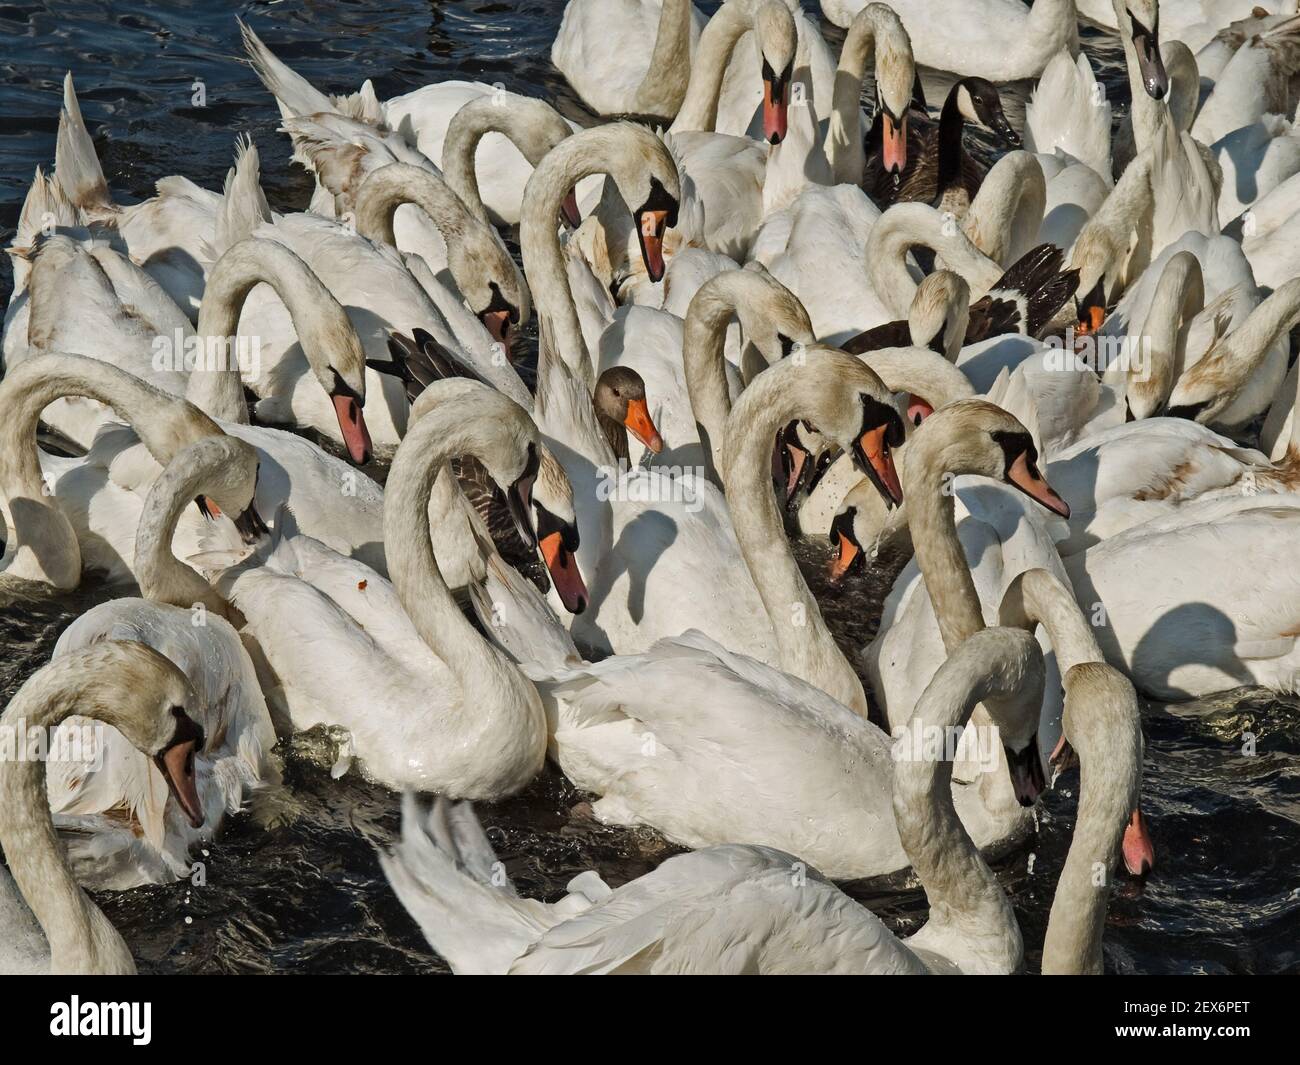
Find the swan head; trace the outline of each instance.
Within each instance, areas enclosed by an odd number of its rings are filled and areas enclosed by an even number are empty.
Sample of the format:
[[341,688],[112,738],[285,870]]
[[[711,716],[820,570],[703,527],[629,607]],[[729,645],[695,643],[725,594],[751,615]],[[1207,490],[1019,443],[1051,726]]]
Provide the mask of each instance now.
[[257,509],[254,500],[258,478],[259,460],[256,450],[242,440],[223,435],[204,439],[176,456],[189,469],[202,471],[199,493],[194,500],[200,511],[206,518],[214,518],[224,514],[230,517],[238,530],[244,543],[252,544],[268,533],[269,529]]
[[[183,672],[162,654],[143,643],[109,640],[80,652],[78,673],[82,690],[77,701],[77,713],[116,727],[136,748],[150,758],[166,782],[171,795],[193,827],[200,828],[205,819],[195,779],[195,756],[204,749],[204,731],[195,719],[201,715],[199,698]],[[47,669],[64,660],[58,658]]]
[[997,88],[992,82],[980,77],[967,77],[958,82],[953,91],[957,108],[964,119],[990,130],[1006,142],[1018,148],[1020,139],[1011,126],[1005,115]]
[[855,18],[871,24],[874,34],[876,98],[876,115],[880,118],[882,163],[886,171],[898,176],[907,165],[907,121],[917,77],[910,38],[898,16],[887,4],[873,3],[862,10]]
[[903,494],[891,452],[904,442],[904,428],[891,394],[878,375],[860,359],[837,349],[814,345],[772,367],[783,375],[770,383],[780,387],[787,378],[790,396],[800,420],[808,422],[808,428],[841,448],[875,487],[889,507],[902,502]]
[[1054,513],[1068,519],[1071,509],[1043,477],[1038,467],[1038,454],[1029,430],[1013,415],[986,400],[962,399],[945,405],[926,418],[910,439],[908,469],[917,471],[914,476],[928,475],[941,480],[943,494],[952,496],[951,477],[959,475],[980,475],[1008,484]]
[[640,374],[627,366],[615,366],[603,371],[596,383],[593,399],[598,414],[621,425],[654,454],[662,452],[664,443],[649,411],[644,381]]
[[448,267],[466,304],[487,329],[493,340],[508,349],[512,331],[527,322],[531,314],[531,297],[524,277],[494,229],[488,224],[467,216],[463,230],[446,241],[448,256]]
[[879,507],[875,500],[876,489],[865,479],[852,488],[845,496],[831,524],[829,536],[834,554],[828,568],[828,577],[831,587],[838,588],[850,573],[863,568],[867,554],[863,544],[874,541],[878,531],[872,524],[873,515],[878,517]]
[[[713,292],[738,282],[747,288],[735,294],[734,307],[744,335],[745,343],[754,347],[767,365],[789,356],[800,347],[815,343],[815,337],[807,310],[797,296],[756,262],[750,262],[736,279],[729,277],[730,270],[716,275],[699,290]],[[756,284],[750,280],[748,274],[758,279]]]
[[964,340],[969,313],[970,288],[966,280],[954,272],[946,269],[935,271],[924,278],[917,288],[908,316],[909,330],[913,344],[920,347],[928,347],[937,354],[954,362]]
[[755,33],[759,47],[763,88],[763,136],[773,145],[782,143],[788,132],[788,110],[797,42],[797,32],[793,16],[789,8],[779,0],[770,0],[755,11],[753,20]]
[[1128,32],[1136,51],[1138,67],[1144,90],[1153,99],[1160,100],[1168,93],[1169,81],[1161,52],[1158,35],[1158,20],[1159,16],[1157,0],[1122,0],[1122,4],[1117,3],[1120,27]]
[[[643,263],[651,282],[659,282],[664,277],[665,267],[663,243],[666,230],[676,225],[680,201],[680,193],[674,194],[666,183],[657,176],[650,175],[645,197],[633,212]],[[635,200],[628,201],[624,193],[625,202],[639,202]]]
[[567,612],[581,614],[591,599],[575,558],[580,542],[571,484],[560,463],[539,439],[528,441],[524,467],[517,476],[507,479],[508,475],[499,476],[489,465],[489,471],[499,484],[509,484],[506,495],[517,531],[526,544],[540,552],[556,591]]

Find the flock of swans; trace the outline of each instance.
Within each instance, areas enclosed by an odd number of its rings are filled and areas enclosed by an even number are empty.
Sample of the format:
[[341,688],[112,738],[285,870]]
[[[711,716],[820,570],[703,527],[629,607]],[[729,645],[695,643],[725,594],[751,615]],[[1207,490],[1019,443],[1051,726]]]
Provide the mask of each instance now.
[[[727,0],[707,21],[688,0],[569,0],[550,58],[597,120],[583,129],[540,100],[476,82],[441,82],[383,101],[370,82],[338,96],[313,87],[242,24],[245,49],[315,190],[307,211],[274,212],[261,190],[258,149],[242,139],[221,191],[168,175],[143,204],[116,203],[67,77],[52,171],[37,169],[18,222],[0,382],[0,592],[15,611],[40,586],[66,592],[92,572],[123,593],[80,615],[0,717],[8,735],[94,736],[92,760],[0,759],[0,971],[134,972],[131,950],[86,893],[184,878],[195,846],[279,777],[278,739],[322,725],[344,736],[350,770],[404,795],[401,837],[379,857],[392,887],[436,951],[458,972],[1016,972],[1026,951],[1014,910],[988,863],[1026,841],[1047,780],[1073,763],[1081,770],[1077,817],[1042,948],[1043,972],[1100,972],[1107,903],[1119,863],[1140,876],[1157,862],[1140,797],[1143,745],[1138,695],[1178,701],[1247,684],[1296,691],[1300,602],[1289,556],[1300,530],[1300,373],[1289,365],[1289,331],[1300,319],[1299,14],[1288,0],[967,0],[822,0],[825,19],[847,30],[838,57],[796,0]],[[549,758],[584,793],[600,823],[651,827],[685,851],[618,889],[585,872],[553,903],[518,897],[467,800],[493,802],[526,788]],[[835,585],[886,549],[908,553],[866,647],[837,644],[792,552],[791,535],[830,537]],[[905,940],[833,884],[911,870],[926,892],[929,920]],[[1119,34],[1133,99],[1116,115],[1079,43],[1079,17]],[[966,126],[983,128],[1005,151],[989,169],[962,143]],[[1034,81],[1019,132],[1004,114],[1000,86]],[[541,339],[535,375],[514,360],[514,337],[532,319]],[[935,119],[918,66],[954,76]],[[359,468],[376,456],[392,464],[383,487]]]

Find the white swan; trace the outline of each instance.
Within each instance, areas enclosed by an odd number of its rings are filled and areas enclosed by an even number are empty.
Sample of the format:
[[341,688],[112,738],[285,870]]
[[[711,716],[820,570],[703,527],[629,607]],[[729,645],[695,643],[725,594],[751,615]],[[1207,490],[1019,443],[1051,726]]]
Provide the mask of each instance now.
[[[364,146],[398,154],[398,161],[415,162],[391,139],[395,135],[431,165],[440,168],[457,193],[473,209],[478,198],[494,224],[517,225],[523,190],[535,164],[558,141],[578,128],[544,102],[510,93],[501,85],[453,80],[433,83],[386,101],[379,101],[368,79],[359,92],[347,97],[327,97],[277,58],[242,19],[240,23],[245,51],[261,81],[275,97],[285,123],[308,117],[340,129],[353,120],[372,128],[361,137]],[[477,107],[468,114],[461,114],[470,104],[489,103],[494,110]],[[577,224],[576,203],[570,199],[570,223]]]
[[421,395],[417,419],[394,459],[384,500],[384,525],[391,584],[370,568],[335,553],[309,537],[291,534],[282,515],[277,537],[251,557],[230,567],[228,552],[214,551],[200,561],[206,569],[223,568],[214,585],[246,618],[245,632],[255,639],[280,684],[267,694],[298,730],[324,725],[346,728],[351,750],[369,777],[392,788],[412,787],[456,795],[498,798],[519,790],[541,769],[547,732],[541,702],[532,684],[465,619],[440,574],[431,541],[428,516],[431,493],[455,491],[454,478],[437,476],[444,465],[464,453],[482,462],[497,485],[506,485],[523,534],[536,537],[555,574],[572,569],[572,516],[550,514],[531,492],[539,470],[537,429],[519,406],[480,383],[461,379],[434,383]]
[[[98,736],[95,769],[63,761],[50,765],[46,788],[57,828],[64,832],[69,859],[81,884],[118,890],[190,876],[190,847],[217,832],[225,815],[237,813],[254,788],[279,777],[271,753],[276,738],[253,666],[236,630],[221,615],[226,607],[203,578],[172,555],[171,540],[182,511],[200,496],[209,512],[229,514],[251,537],[261,525],[252,501],[257,471],[257,453],[242,441],[214,435],[183,448],[154,483],[142,513],[135,565],[143,598],[118,598],[83,613],[60,636],[53,653],[54,661],[109,640],[132,640],[155,648],[182,669],[198,696],[199,723],[207,740],[195,752],[195,778],[204,824],[196,831],[176,802],[169,802],[164,777],[111,726]],[[89,721],[73,716],[58,728],[69,739]]]
[[[0,971],[9,974],[135,974],[135,966],[129,948],[98,907],[82,892],[59,846],[45,796],[45,760],[4,760],[0,764],[0,842],[10,869],[0,871]],[[159,652],[137,643],[108,641],[47,664],[29,678],[0,717],[0,727],[52,730],[73,713],[115,728],[162,772],[172,796],[194,822],[202,817],[193,771],[194,754],[203,741],[202,729],[195,723],[197,697],[182,672]]]
[[603,116],[630,115],[651,117],[661,122],[672,121],[682,103],[705,20],[690,0],[569,0],[551,48],[551,60],[587,107]]
[[[0,384],[0,408],[5,414],[0,431],[0,507],[7,529],[0,573],[4,583],[41,582],[62,590],[78,587],[83,569],[103,570],[114,581],[127,576],[142,505],[137,489],[151,481],[158,467],[171,461],[178,450],[206,436],[220,435],[221,429],[196,407],[163,393],[108,363],[68,353],[46,353],[8,371]],[[44,454],[35,443],[40,412],[52,401],[67,395],[87,397],[109,406],[136,430],[105,435],[96,449],[83,459],[64,459]]]
[[[956,816],[949,787],[951,763],[938,759],[897,760],[895,806],[901,836],[930,902],[930,920],[915,936],[899,941],[874,915],[838,890],[797,856],[762,846],[727,845],[672,858],[651,873],[613,891],[592,872],[574,878],[564,899],[553,905],[518,898],[511,885],[497,886],[493,851],[470,808],[439,803],[426,819],[410,798],[404,805],[402,840],[379,858],[393,887],[428,939],[457,972],[716,973],[1008,973],[1021,968],[1023,941],[1008,900]],[[1112,869],[1123,825],[1137,790],[1141,755],[1138,709],[1131,685],[1103,664],[1076,665],[1067,676],[1067,727],[1085,766],[1078,820],[1049,921],[1042,965],[1045,972],[1101,972],[1101,937],[1111,878],[1092,874]],[[1042,684],[1041,658],[1031,638],[1015,630],[997,629],[974,634],[940,669],[917,705],[916,730],[962,726],[976,701],[992,696],[1024,701]]]
[[[1044,520],[1000,486],[980,485],[963,486],[953,478],[966,474],[990,477],[1026,495],[1047,510],[1068,518],[1069,507],[1040,475],[1032,437],[1015,417],[983,400],[963,400],[945,406],[926,419],[908,441],[904,465],[907,518],[916,557],[898,577],[884,607],[880,629],[862,655],[874,692],[892,724],[905,724],[914,701],[933,673],[935,662],[985,625],[985,612],[995,612],[1012,580],[1025,568],[1043,568],[1065,579]],[[1017,768],[1019,788],[1032,798],[1034,781],[1041,787],[1041,771],[1035,754],[1050,752],[1055,745],[1045,726]],[[954,512],[958,498],[971,516],[958,527]]]
[[[896,0],[892,5],[910,34],[917,65],[967,76],[982,76],[998,83],[1037,77],[1054,54],[1065,48],[1073,54],[1078,52],[1078,36],[1073,0],[1049,0],[1027,7],[1018,0],[979,0],[955,11],[938,0]],[[847,28],[864,4],[863,0],[822,0],[822,13],[835,25]],[[1144,0],[1154,10],[1154,0]]]

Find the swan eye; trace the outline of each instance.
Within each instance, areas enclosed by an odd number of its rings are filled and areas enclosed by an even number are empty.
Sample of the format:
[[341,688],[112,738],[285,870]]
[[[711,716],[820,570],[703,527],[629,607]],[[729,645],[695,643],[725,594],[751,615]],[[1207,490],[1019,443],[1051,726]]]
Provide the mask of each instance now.
[[777,337],[781,350],[781,357],[786,359],[792,352],[795,345],[795,341],[782,333],[778,332]]

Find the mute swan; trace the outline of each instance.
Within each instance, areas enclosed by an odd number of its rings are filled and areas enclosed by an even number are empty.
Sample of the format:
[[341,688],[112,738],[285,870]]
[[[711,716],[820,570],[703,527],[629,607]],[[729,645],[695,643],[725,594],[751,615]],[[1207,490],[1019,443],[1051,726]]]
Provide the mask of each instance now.
[[[772,848],[731,844],[672,858],[651,873],[613,891],[591,872],[574,879],[568,896],[553,906],[521,898],[490,880],[494,851],[469,807],[439,803],[426,819],[409,796],[404,803],[402,840],[379,858],[398,896],[455,972],[639,972],[832,973],[1015,972],[1024,961],[1021,935],[1009,902],[955,815],[949,786],[952,764],[943,760],[897,759],[895,807],[902,839],[929,899],[931,920],[915,935],[900,942],[873,914],[844,895],[798,857]],[[1098,972],[1109,882],[1124,821],[1138,786],[1141,752],[1137,705],[1131,685],[1102,664],[1077,665],[1067,676],[1067,726],[1084,765],[1078,821],[1049,919],[1043,962],[1045,972]],[[1041,657],[1031,638],[1015,630],[995,629],[973,635],[940,669],[917,705],[916,729],[961,726],[978,700],[996,695],[1023,700],[1042,684]]]
[[603,116],[630,115],[650,117],[660,122],[670,122],[681,107],[705,20],[690,0],[569,0],[551,49],[551,61],[590,109]]
[[894,10],[884,3],[870,3],[855,16],[848,28],[836,72],[832,107],[826,137],[826,149],[836,183],[862,184],[866,175],[865,139],[868,131],[859,104],[868,63],[875,62],[876,115],[879,121],[880,139],[878,166],[883,174],[898,175],[908,164],[908,114],[916,76],[910,40]]
[[[29,283],[28,358],[58,349],[102,359],[177,396],[184,395],[212,416],[247,422],[242,387],[231,395],[226,370],[243,362],[254,368],[261,360],[260,339],[240,340],[239,320],[249,292],[262,282],[287,309],[292,340],[311,370],[313,385],[328,398],[334,430],[358,465],[369,460],[370,438],[362,408],[365,395],[362,348],[344,312],[310,269],[291,251],[269,242],[248,239],[232,246],[211,269],[195,331],[176,321],[152,321],[118,289],[123,278],[149,285],[147,276],[110,250],[102,260],[68,237],[55,235],[42,242],[35,255]],[[84,402],[43,416],[64,435],[88,448],[107,419],[100,407]],[[104,267],[105,261],[115,272],[119,285]]]
[[[1036,77],[1054,54],[1066,47],[1074,55],[1079,47],[1073,0],[1039,0],[1030,8],[1016,0],[979,0],[955,12],[936,0],[896,0],[892,5],[911,36],[917,65],[967,76],[981,76],[1000,83]],[[862,5],[862,0],[822,0],[822,13],[835,25],[847,27]],[[1154,0],[1143,0],[1153,10],[1147,25],[1154,25]]]
[[[907,516],[915,557],[897,578],[885,605],[880,630],[861,656],[876,695],[892,724],[905,724],[915,699],[933,674],[933,664],[986,624],[984,609],[995,609],[1016,574],[1027,568],[1043,568],[1065,578],[1044,521],[998,486],[962,486],[953,480],[964,473],[991,477],[1019,491],[1049,511],[1067,518],[1070,509],[1038,472],[1036,448],[1029,433],[1015,417],[982,399],[952,402],[924,420],[908,442],[903,468]],[[1042,735],[1014,767],[1018,791],[1034,796],[1033,784],[1042,785],[1037,746],[1054,747]],[[959,497],[972,516],[958,528],[953,512]]]
[[[210,511],[238,517],[237,524],[250,538],[263,528],[252,503],[258,456],[246,443],[214,435],[183,448],[154,483],[142,513],[134,566],[143,598],[113,599],[82,614],[61,635],[52,655],[55,661],[109,640],[132,640],[157,649],[183,671],[199,698],[199,723],[208,741],[195,749],[195,779],[203,820],[201,832],[190,826],[176,804],[169,804],[164,778],[111,726],[98,739],[96,755],[103,765],[90,769],[65,762],[51,763],[46,787],[57,827],[65,830],[69,859],[81,884],[118,890],[190,876],[190,847],[218,830],[224,815],[238,811],[251,791],[268,779],[278,779],[271,752],[276,739],[254,668],[236,630],[221,615],[226,608],[205,580],[174,557],[171,543],[181,511],[199,497]],[[70,738],[87,720],[73,716],[59,727]]]
[[1141,523],[1065,560],[1079,603],[1104,620],[1096,635],[1108,659],[1122,666],[1139,690],[1163,701],[1177,701],[1245,685],[1257,685],[1280,691],[1295,692],[1300,669],[1295,633],[1300,626],[1293,587],[1287,578],[1260,582],[1259,573],[1289,574],[1300,512],[1294,495],[1236,493],[1186,504],[1169,515]]
[[[88,974],[133,975],[136,969],[129,948],[96,905],[82,892],[59,846],[46,799],[46,761],[5,759],[0,764],[0,839],[10,869],[0,871],[0,971],[11,974]],[[194,721],[196,696],[182,672],[159,652],[138,643],[107,641],[49,663],[32,675],[10,702],[0,721],[6,730],[18,727],[53,729],[74,713],[115,728],[136,748],[158,766],[175,801],[196,824],[203,818],[193,770],[195,750],[202,745],[203,731]]]
[[[353,224],[360,235],[398,248],[431,299],[459,336],[466,333],[461,320],[468,311],[496,340],[508,348],[511,329],[525,324],[529,311],[525,282],[478,200],[472,172],[461,180],[470,186],[473,201],[467,201],[415,151],[408,150],[419,162],[372,150],[358,153],[352,146],[355,136],[344,142],[343,160],[336,160],[337,140],[323,125],[325,120],[362,125],[338,116],[317,116],[318,120],[295,118],[284,122],[299,153],[314,166],[331,210],[313,201],[312,212]],[[413,254],[423,261],[427,274],[408,260]],[[453,124],[452,133],[459,137],[461,131]]]
[[[167,464],[179,449],[206,436],[220,435],[221,429],[201,411],[154,388],[118,368],[88,357],[48,352],[9,370],[0,382],[0,409],[6,413],[0,429],[0,508],[7,527],[1,573],[5,582],[36,581],[64,590],[78,587],[83,567],[110,569],[115,552],[100,553],[95,540],[134,535],[141,508],[140,498],[131,490],[140,464]],[[138,435],[106,437],[99,449],[83,459],[62,459],[42,453],[35,442],[40,412],[53,400],[66,395],[84,396],[104,403],[137,428]]]
[[[386,101],[379,101],[369,80],[354,97],[330,97],[321,93],[274,55],[243,20],[239,20],[245,49],[259,78],[276,99],[284,120],[337,113],[339,118],[359,121],[374,128],[364,139],[369,146],[380,140],[391,151],[399,151],[390,138],[394,134],[444,173],[448,182],[472,210],[479,199],[494,225],[517,225],[523,189],[535,165],[560,139],[577,129],[546,103],[504,91],[504,86],[454,80],[434,83]],[[577,225],[577,205],[571,197],[565,204],[569,222]],[[480,105],[462,116],[470,104]]]
[[874,201],[883,207],[896,202],[917,201],[931,204],[960,218],[964,216],[988,169],[966,151],[963,142],[964,122],[972,122],[995,133],[1000,140],[1012,147],[1019,147],[1020,139],[1006,119],[996,86],[984,78],[968,77],[955,82],[945,99],[937,126],[924,129],[911,128],[907,156],[910,164],[899,174],[891,173],[883,164],[883,159],[867,169],[866,186]]
[[413,787],[447,794],[499,798],[523,788],[542,766],[547,730],[540,700],[532,684],[465,619],[438,571],[427,516],[433,491],[454,491],[454,478],[437,476],[448,461],[465,453],[482,462],[498,485],[506,485],[522,536],[539,543],[557,583],[566,591],[584,592],[570,555],[577,538],[570,515],[551,514],[531,490],[539,471],[537,430],[521,408],[483,384],[462,379],[434,383],[420,398],[420,410],[393,463],[384,498],[384,529],[391,584],[367,566],[341,556],[309,537],[289,534],[282,514],[274,540],[232,567],[224,550],[209,551],[199,560],[206,569],[221,569],[214,586],[246,617],[245,633],[255,639],[280,685],[267,694],[300,731],[322,723],[347,729],[350,749],[370,778],[393,788]]

